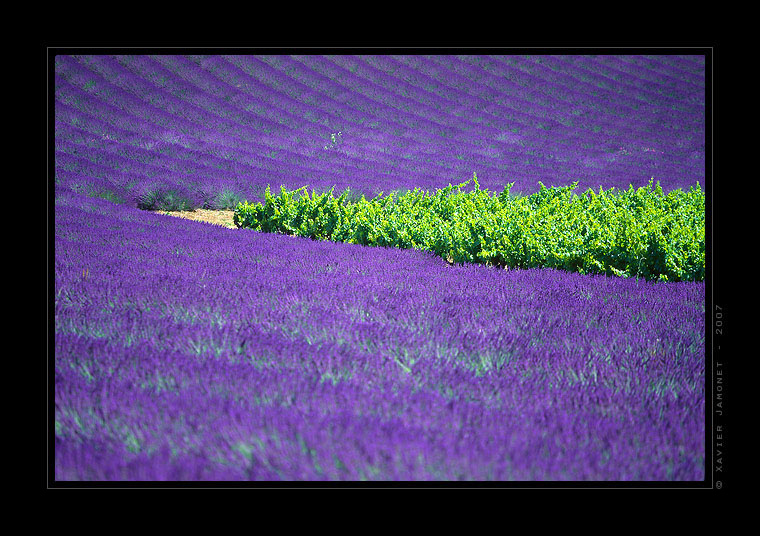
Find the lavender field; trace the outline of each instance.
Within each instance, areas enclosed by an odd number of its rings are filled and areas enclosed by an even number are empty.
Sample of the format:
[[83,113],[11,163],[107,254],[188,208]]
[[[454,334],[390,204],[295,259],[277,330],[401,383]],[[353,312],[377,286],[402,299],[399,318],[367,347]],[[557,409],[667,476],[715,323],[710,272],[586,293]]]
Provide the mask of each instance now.
[[666,192],[705,184],[705,57],[701,56],[54,56],[54,67],[54,285],[54,473],[58,481],[699,481],[705,478],[705,281],[659,282],[540,269],[506,270],[484,265],[453,265],[429,252],[357,245],[236,229],[164,216],[162,211],[233,208],[240,201],[262,200],[265,188],[350,189],[358,194],[441,188],[477,176],[483,188],[529,194],[544,185],[626,189],[646,185],[653,176]]

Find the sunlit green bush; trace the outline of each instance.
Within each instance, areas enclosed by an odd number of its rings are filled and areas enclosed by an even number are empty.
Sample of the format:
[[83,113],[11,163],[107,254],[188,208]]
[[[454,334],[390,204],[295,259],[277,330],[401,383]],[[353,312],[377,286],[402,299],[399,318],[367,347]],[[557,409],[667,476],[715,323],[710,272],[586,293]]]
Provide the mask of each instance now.
[[[619,191],[589,190],[578,196],[574,191],[578,185],[547,188],[540,183],[540,190],[532,195],[518,197],[510,194],[511,183],[498,195],[480,189],[476,174],[470,181],[441,189],[432,194],[418,189],[399,195],[377,196],[372,199],[349,197],[347,191],[335,198],[332,190],[319,195],[304,188],[293,191],[281,187],[281,195],[273,196],[267,187],[264,203],[239,203],[233,215],[237,227],[367,245],[430,250],[453,263],[475,262],[514,268],[550,267],[583,273],[599,273],[664,281],[703,280],[705,275],[705,196],[698,184],[687,192],[676,190],[664,194],[659,184]],[[475,186],[469,191],[462,190],[471,183]]]

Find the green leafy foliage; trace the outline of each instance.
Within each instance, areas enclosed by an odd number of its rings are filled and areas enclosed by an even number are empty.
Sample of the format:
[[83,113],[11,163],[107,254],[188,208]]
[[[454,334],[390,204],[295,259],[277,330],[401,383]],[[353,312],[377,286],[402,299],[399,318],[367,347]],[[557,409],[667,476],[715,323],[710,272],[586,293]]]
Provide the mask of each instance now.
[[[430,250],[453,263],[477,263],[516,268],[548,267],[583,273],[597,273],[662,281],[705,280],[705,196],[698,184],[685,192],[679,189],[664,194],[659,183],[621,191],[599,189],[598,193],[590,189],[580,195],[576,195],[577,182],[569,186],[547,188],[541,182],[539,192],[526,196],[515,196],[510,193],[511,183],[498,195],[480,189],[475,173],[471,180],[430,193],[417,189],[403,193],[380,194],[370,200],[349,195],[348,189],[336,199],[332,191],[310,194],[305,187],[290,192],[282,186],[280,196],[273,196],[267,187],[264,203],[239,203],[233,218],[237,227],[367,245]],[[463,191],[471,182],[475,188]]]

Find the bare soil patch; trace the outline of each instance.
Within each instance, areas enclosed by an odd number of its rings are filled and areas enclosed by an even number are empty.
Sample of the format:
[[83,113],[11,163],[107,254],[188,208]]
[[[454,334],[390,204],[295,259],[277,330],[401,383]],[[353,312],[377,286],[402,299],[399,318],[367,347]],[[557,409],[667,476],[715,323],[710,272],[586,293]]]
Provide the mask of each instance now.
[[189,211],[160,211],[161,214],[184,218],[197,221],[201,221],[230,228],[236,228],[233,220],[234,210],[230,209],[213,210],[209,209],[196,209]]

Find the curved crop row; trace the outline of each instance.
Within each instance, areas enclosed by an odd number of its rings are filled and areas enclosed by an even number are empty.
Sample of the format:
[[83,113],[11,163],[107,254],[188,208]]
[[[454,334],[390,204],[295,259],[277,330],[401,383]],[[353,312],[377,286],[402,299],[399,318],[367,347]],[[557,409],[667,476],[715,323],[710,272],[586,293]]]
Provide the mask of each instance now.
[[[365,245],[422,249],[432,251],[454,263],[473,262],[520,268],[548,267],[583,273],[596,273],[663,281],[705,280],[705,196],[698,184],[687,192],[676,189],[665,195],[659,184],[619,191],[599,189],[598,194],[590,189],[581,195],[574,194],[577,185],[547,188],[542,183],[537,193],[517,197],[510,195],[511,183],[498,195],[480,189],[475,173],[470,181],[438,190],[433,194],[417,189],[402,194],[378,195],[369,201],[364,197],[351,199],[349,189],[336,198],[331,191],[310,196],[306,187],[291,192],[282,186],[280,196],[273,196],[267,187],[264,203],[241,203],[235,208],[234,221],[238,227]],[[467,192],[462,189],[473,181],[475,188]]]
[[[705,181],[704,64],[699,57],[675,58],[532,56],[144,56],[56,55],[54,79],[57,178],[61,187],[82,191],[82,180],[68,181],[67,174],[76,173],[100,193],[134,206],[173,209],[181,206],[226,208],[226,198],[262,200],[264,186],[295,188],[306,183],[318,189],[350,187],[371,197],[381,191],[419,187],[433,191],[476,169],[482,185],[497,189],[508,179],[519,193],[530,194],[539,180],[550,186],[579,182],[580,188],[643,186],[654,175],[666,191]],[[155,183],[158,176],[176,199],[168,199]],[[331,142],[341,132],[340,143]]]
[[151,213],[62,190],[56,195],[54,297],[54,404],[54,476],[57,481],[247,480],[256,481],[703,481],[705,477],[705,283],[658,283],[550,270],[494,270],[475,264],[449,267],[431,252],[381,248],[230,229]]

